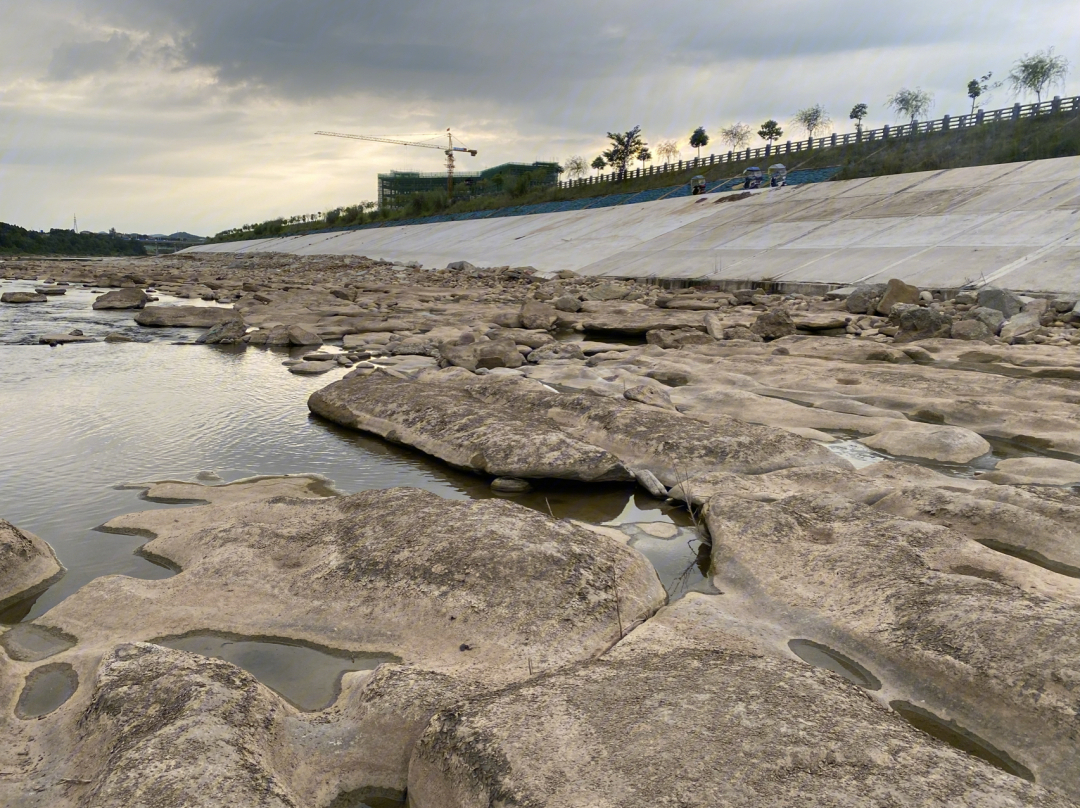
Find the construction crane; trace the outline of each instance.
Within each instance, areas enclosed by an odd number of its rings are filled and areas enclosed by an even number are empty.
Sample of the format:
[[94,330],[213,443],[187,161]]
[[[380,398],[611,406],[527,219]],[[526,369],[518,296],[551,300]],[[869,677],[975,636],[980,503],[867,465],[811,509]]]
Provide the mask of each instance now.
[[460,146],[454,146],[453,137],[449,128],[445,131],[449,142],[445,150],[442,146],[432,143],[410,142],[390,138],[321,131],[314,133],[318,135],[336,137],[417,147],[443,150],[446,156],[448,199],[452,199],[454,167],[454,152],[464,152],[473,156],[477,156],[477,151]]

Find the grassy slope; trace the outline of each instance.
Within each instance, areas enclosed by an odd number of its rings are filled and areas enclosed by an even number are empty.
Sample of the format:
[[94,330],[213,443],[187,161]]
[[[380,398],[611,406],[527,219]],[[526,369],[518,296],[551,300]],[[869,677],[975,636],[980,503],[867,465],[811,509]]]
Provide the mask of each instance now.
[[0,222],[0,255],[54,255],[77,256],[103,256],[146,255],[146,249],[141,243],[117,236],[89,233],[76,233],[71,230],[52,230],[48,232],[32,231],[13,225]]
[[[448,208],[435,196],[430,197],[424,211],[397,211],[384,219],[390,221],[446,212],[466,212],[639,191],[688,183],[693,176],[702,174],[710,181],[736,176],[752,164],[784,163],[789,170],[842,165],[844,169],[833,179],[845,179],[1080,155],[1080,117],[1075,112],[1000,123],[900,139],[776,155],[766,160],[745,161],[644,177],[619,183],[609,182],[566,189],[546,187],[515,197],[505,194],[460,201]],[[265,228],[255,233],[214,237],[215,241],[300,233],[326,229],[326,224],[317,222],[277,229]]]

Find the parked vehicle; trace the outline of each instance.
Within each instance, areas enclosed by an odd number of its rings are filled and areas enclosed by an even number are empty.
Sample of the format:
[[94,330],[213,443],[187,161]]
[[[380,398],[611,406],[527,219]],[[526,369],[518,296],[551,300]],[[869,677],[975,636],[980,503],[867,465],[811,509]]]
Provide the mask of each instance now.
[[770,187],[784,187],[786,184],[787,170],[784,165],[779,163],[769,166],[768,170],[770,181]]
[[706,189],[707,182],[704,176],[699,175],[693,177],[690,182],[691,186],[691,195],[697,195],[704,194]]
[[764,180],[764,176],[762,171],[759,167],[751,166],[743,171],[744,180],[743,189],[756,189],[760,188]]

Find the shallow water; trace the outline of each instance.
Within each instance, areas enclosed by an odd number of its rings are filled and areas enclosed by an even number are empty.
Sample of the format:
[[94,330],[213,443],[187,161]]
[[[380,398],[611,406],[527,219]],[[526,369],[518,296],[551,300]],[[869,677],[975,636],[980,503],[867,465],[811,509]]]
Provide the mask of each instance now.
[[882,684],[870,671],[858,663],[835,650],[819,643],[803,639],[792,639],[787,645],[793,653],[808,664],[835,672],[849,681],[869,690],[879,690]]
[[78,687],[78,677],[72,666],[62,663],[46,665],[31,671],[28,675],[16,706],[16,714],[21,718],[34,718],[48,714],[66,703],[76,691]]
[[322,709],[330,705],[338,696],[342,674],[352,671],[372,670],[382,663],[401,661],[392,655],[354,653],[324,649],[275,638],[250,638],[210,632],[153,640],[156,644],[227,661],[249,672],[263,684],[277,692],[300,709],[310,711]]

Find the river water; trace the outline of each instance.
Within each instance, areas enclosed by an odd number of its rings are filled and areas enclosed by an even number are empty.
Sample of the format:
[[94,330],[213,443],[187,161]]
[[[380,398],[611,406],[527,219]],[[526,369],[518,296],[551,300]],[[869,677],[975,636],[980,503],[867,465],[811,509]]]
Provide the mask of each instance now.
[[[0,517],[49,541],[68,572],[40,597],[9,608],[0,619],[8,624],[35,618],[94,578],[111,573],[157,579],[174,573],[134,554],[145,539],[102,532],[94,529],[115,516],[133,511],[176,506],[148,501],[127,484],[168,479],[194,480],[197,474],[211,472],[227,482],[258,475],[313,473],[325,476],[343,493],[405,485],[426,489],[449,499],[492,497],[486,478],[454,470],[419,453],[335,425],[308,414],[307,396],[344,374],[344,369],[315,377],[289,374],[281,362],[304,351],[171,344],[176,340],[191,342],[200,332],[193,329],[139,329],[129,312],[92,312],[92,291],[74,288],[66,295],[42,304],[0,306]],[[590,486],[549,484],[515,500],[528,507],[599,524],[627,524],[674,598],[689,590],[712,591],[697,558],[698,545],[685,513],[628,485]],[[52,348],[34,344],[38,334],[76,329],[100,338],[110,331],[126,332],[149,342],[76,344]],[[636,529],[637,524],[676,525],[666,540]],[[0,291],[32,288],[31,283],[0,283]]]

